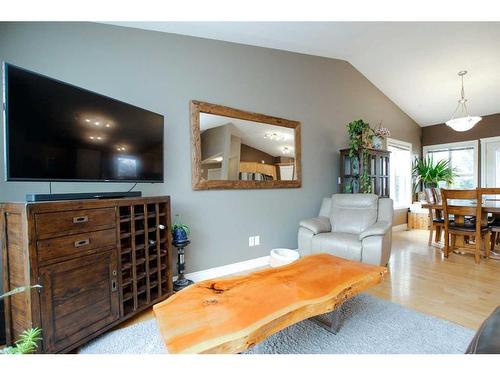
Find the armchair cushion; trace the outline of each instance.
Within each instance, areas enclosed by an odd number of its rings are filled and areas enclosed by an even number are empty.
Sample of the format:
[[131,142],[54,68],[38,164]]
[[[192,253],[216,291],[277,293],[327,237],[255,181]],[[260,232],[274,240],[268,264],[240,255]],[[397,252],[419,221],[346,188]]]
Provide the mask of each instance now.
[[386,234],[390,229],[391,231],[391,225],[389,222],[385,221],[379,221],[365,229],[364,231],[360,233],[359,238],[359,240],[362,240],[367,237],[372,236],[382,236]]
[[299,226],[309,230],[315,234],[317,234],[331,231],[331,228],[330,219],[326,217],[319,216],[319,217],[309,219],[301,220]]
[[378,196],[374,194],[334,194],[332,197],[332,206],[330,219],[333,232],[349,233],[358,235],[377,221],[378,215]]
[[330,232],[328,233],[323,233],[316,235],[312,238],[312,253],[325,252],[347,259],[361,261],[362,249],[362,242],[358,240],[358,235],[346,233]]

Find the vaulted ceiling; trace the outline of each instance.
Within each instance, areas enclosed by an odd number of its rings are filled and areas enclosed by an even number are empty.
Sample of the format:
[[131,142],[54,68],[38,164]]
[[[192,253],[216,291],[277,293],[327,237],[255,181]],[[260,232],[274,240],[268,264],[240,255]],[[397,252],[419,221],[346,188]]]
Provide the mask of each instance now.
[[500,22],[287,22],[121,22],[116,25],[208,38],[346,60],[348,61],[421,126],[425,126],[443,122],[449,119],[455,108],[460,88],[457,72],[464,69],[469,72],[465,78],[465,91],[471,114],[484,115],[500,112]]

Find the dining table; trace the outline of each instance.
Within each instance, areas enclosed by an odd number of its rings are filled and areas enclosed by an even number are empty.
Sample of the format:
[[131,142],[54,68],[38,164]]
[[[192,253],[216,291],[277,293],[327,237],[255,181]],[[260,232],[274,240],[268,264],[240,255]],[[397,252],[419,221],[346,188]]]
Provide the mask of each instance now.
[[[482,209],[483,213],[500,214],[500,200],[490,200],[486,199],[482,204]],[[447,201],[449,206],[475,206],[476,202],[473,200],[467,200],[451,199]],[[443,210],[444,208],[442,201],[434,204],[426,203],[422,203],[422,208],[427,208],[425,209],[432,208],[438,210]]]
[[[482,208],[483,216],[482,220],[487,220],[487,214],[500,215],[500,200],[492,199],[484,199],[482,203]],[[450,199],[448,201],[448,206],[476,206],[476,200]],[[433,204],[425,202],[421,204],[422,208],[438,210],[444,210],[444,206],[442,202],[433,203]],[[493,259],[500,260],[500,253],[493,251],[490,254],[490,258]]]

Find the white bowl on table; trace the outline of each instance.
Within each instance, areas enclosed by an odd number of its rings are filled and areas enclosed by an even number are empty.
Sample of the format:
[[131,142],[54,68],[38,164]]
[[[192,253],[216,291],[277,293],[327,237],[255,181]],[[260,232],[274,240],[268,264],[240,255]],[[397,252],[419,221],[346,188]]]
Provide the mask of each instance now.
[[293,262],[299,259],[300,255],[298,251],[290,249],[282,248],[271,249],[269,261],[271,267],[277,267],[285,265]]

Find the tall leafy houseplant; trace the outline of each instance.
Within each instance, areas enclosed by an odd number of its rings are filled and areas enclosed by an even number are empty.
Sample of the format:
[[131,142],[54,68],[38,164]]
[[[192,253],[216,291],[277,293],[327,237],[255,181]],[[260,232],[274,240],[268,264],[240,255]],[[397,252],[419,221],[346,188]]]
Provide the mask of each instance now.
[[425,188],[434,188],[438,187],[439,183],[443,182],[447,184],[452,184],[456,175],[456,170],[451,167],[450,160],[441,160],[436,163],[435,164],[431,155],[424,158],[415,158],[413,165],[412,173],[415,179],[414,191],[416,191],[421,182]]
[[360,171],[360,191],[364,193],[371,193],[371,183],[366,166],[368,165],[369,156],[368,149],[371,139],[373,136],[373,130],[368,123],[365,122],[361,119],[350,122],[347,126],[349,137],[349,156],[353,164],[357,158],[359,163],[359,156],[361,150],[362,163],[363,167]]

